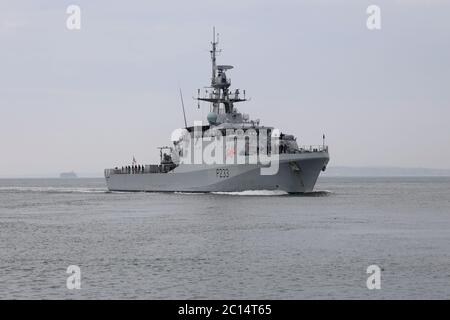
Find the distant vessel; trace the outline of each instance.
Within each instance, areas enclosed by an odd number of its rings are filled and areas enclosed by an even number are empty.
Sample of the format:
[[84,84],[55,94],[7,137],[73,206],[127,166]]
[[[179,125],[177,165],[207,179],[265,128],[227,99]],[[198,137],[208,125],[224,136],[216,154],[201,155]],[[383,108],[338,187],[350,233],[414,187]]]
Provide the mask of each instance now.
[[[160,165],[137,165],[133,157],[133,164],[104,170],[108,190],[114,191],[187,192],[236,192],[250,190],[280,190],[292,193],[303,193],[312,191],[321,171],[325,171],[329,160],[328,147],[324,144],[317,146],[299,146],[294,135],[286,134],[275,128],[261,125],[259,120],[250,120],[248,114],[241,114],[235,107],[236,103],[247,101],[244,90],[242,96],[239,89],[230,90],[231,82],[226,74],[233,66],[216,64],[217,44],[214,31],[211,51],[212,69],[211,84],[201,97],[199,88],[197,100],[210,103],[210,112],[207,116],[207,124],[196,123],[192,126],[187,126],[183,101],[181,95],[185,125],[171,147],[160,147]],[[282,112],[281,106],[276,106],[276,112]]]
[[69,172],[64,172],[60,174],[60,178],[65,179],[71,179],[78,178],[77,174],[73,171]]

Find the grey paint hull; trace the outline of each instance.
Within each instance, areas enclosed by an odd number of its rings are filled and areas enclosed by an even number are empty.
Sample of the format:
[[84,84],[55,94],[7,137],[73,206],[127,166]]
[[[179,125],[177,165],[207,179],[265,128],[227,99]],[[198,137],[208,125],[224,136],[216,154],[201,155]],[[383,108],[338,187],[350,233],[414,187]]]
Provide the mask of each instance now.
[[[158,192],[236,192],[250,190],[281,190],[291,193],[303,193],[312,191],[322,168],[326,167],[329,157],[327,152],[319,152],[315,153],[293,154],[280,155],[279,171],[274,175],[261,175],[261,165],[234,164],[230,165],[204,165],[182,164],[171,172],[167,173],[125,174],[106,174],[106,180],[107,186],[110,191],[135,191]],[[221,170],[218,174],[218,169],[226,169],[225,175]]]

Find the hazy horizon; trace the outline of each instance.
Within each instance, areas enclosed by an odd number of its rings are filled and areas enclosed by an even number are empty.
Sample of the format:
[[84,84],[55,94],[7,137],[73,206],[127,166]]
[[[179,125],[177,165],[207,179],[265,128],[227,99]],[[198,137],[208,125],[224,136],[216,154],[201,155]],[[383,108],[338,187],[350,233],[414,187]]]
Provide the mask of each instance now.
[[[0,177],[51,175],[69,171],[101,174],[104,168],[130,164],[133,155],[139,163],[157,162],[159,157],[157,146],[168,144],[173,130],[183,125],[178,89],[183,88],[188,122],[204,119],[209,109],[205,103],[199,111],[191,97],[196,95],[196,90],[209,84],[210,70],[209,48],[213,25],[220,34],[220,63],[236,66],[230,73],[233,88],[245,89],[251,101],[237,106],[239,110],[268,125],[297,136],[301,145],[321,144],[323,132],[330,147],[330,166],[450,169],[450,91],[448,87],[450,80],[450,2],[437,0],[357,1],[246,1],[212,2],[207,0],[172,3],[161,1],[135,1],[131,4],[86,0],[57,2],[44,0],[37,2],[0,1],[0,69],[0,152]],[[372,4],[380,6],[382,14],[382,30],[370,32],[366,27],[366,8]],[[81,6],[81,31],[69,31],[66,27],[66,9],[71,3]]]
[[[352,176],[375,177],[379,176],[388,177],[430,177],[441,176],[450,177],[450,169],[438,168],[408,167],[394,167],[352,166],[337,166],[329,165],[326,171],[321,174],[321,176],[330,177],[354,177]],[[0,175],[0,179],[45,179],[60,178],[61,172],[49,172],[51,173],[29,175],[31,174],[11,175]],[[75,172],[78,178],[103,178],[103,172],[100,171],[96,172],[78,172],[74,170],[67,171],[68,172]]]

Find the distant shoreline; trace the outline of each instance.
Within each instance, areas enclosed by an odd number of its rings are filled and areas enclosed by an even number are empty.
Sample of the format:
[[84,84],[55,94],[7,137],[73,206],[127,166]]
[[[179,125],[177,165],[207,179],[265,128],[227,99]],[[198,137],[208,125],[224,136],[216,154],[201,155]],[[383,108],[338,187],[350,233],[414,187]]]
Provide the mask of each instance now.
[[442,169],[420,168],[413,168],[391,167],[355,167],[338,166],[334,167],[329,167],[321,176],[328,177],[336,176],[339,177],[404,177],[437,177],[450,176],[450,169]]
[[[332,166],[327,168],[325,172],[321,173],[320,177],[396,177],[450,177],[450,169],[415,168],[393,167],[361,167],[339,166]],[[60,179],[59,174],[37,175],[22,175],[0,175],[0,179],[50,179],[69,180],[69,179],[61,178]],[[100,174],[90,173],[81,174],[76,178],[71,178],[70,180],[85,179],[102,179],[104,175]]]

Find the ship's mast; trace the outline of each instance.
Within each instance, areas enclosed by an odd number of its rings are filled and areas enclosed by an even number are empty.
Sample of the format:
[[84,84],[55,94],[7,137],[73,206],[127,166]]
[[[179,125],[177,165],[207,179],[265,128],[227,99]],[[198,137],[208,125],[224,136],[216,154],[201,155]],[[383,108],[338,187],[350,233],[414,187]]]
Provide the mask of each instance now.
[[212,50],[210,51],[211,55],[212,65],[212,72],[211,85],[213,85],[214,81],[214,80],[216,77],[216,55],[218,42],[216,42],[215,26],[214,28],[213,26],[213,41],[211,42],[212,46]]
[[215,28],[213,28],[213,40],[211,43],[212,47],[211,51],[212,71],[211,85],[210,90],[206,90],[204,97],[198,96],[197,100],[204,101],[212,103],[212,112],[219,114],[220,104],[224,104],[225,113],[228,114],[233,113],[233,103],[245,101],[245,89],[243,98],[240,97],[239,89],[237,89],[232,93],[230,92],[231,80],[226,75],[226,71],[232,69],[234,66],[226,65],[217,65],[216,58],[217,54],[221,52],[218,48],[219,41],[216,38]]
[[[212,65],[212,70],[211,87],[213,88],[212,97],[216,98],[220,98],[220,90],[214,87],[216,77],[217,69],[216,60],[218,41],[216,43],[216,38],[215,27],[213,27],[213,41],[211,42],[212,48],[211,52],[210,50],[211,55]],[[213,112],[218,113],[219,113],[219,110],[220,102],[212,102],[213,106]]]

